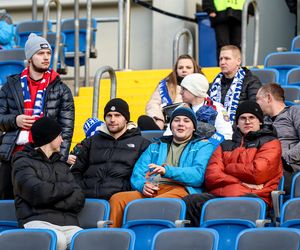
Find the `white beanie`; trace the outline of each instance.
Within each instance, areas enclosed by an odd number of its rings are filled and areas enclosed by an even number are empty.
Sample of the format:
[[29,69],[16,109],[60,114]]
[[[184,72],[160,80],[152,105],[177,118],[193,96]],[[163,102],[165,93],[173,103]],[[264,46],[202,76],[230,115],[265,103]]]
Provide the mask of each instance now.
[[209,85],[208,81],[204,75],[199,73],[195,73],[185,76],[181,83],[181,86],[188,90],[189,91],[194,95],[198,97],[202,97],[205,98],[209,95],[207,95],[208,88],[209,90]]
[[35,34],[36,33],[31,33],[28,38],[28,39],[25,44],[25,56],[28,61],[35,53],[37,53],[39,50],[44,49],[48,49],[51,51],[52,51],[51,47],[47,40],[44,38]]

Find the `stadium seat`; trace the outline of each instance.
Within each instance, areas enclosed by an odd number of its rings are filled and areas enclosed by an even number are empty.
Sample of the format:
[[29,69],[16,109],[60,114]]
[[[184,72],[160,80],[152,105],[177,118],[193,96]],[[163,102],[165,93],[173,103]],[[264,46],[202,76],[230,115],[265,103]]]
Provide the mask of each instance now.
[[14,200],[0,200],[0,232],[6,230],[10,229],[14,229],[18,228],[18,224],[15,212],[15,209]]
[[274,83],[278,83],[279,81],[279,73],[276,69],[268,68],[252,68],[250,69],[253,75],[257,76],[263,85],[267,83],[273,82]]
[[237,197],[233,198],[218,198],[207,201],[204,205],[202,210],[200,222],[200,227],[209,228],[215,229],[219,234],[219,249],[222,250],[233,249],[238,233],[246,229],[251,228],[255,228],[258,222],[262,222],[265,218],[266,208],[266,204],[262,199],[249,197]]
[[106,227],[109,223],[108,218],[109,220],[110,210],[109,202],[105,200],[99,199],[93,199],[89,198],[85,200],[85,204],[84,207],[79,214],[78,217],[80,227],[85,229],[89,228]]
[[275,52],[266,56],[264,64],[265,69],[266,68],[270,68],[277,69],[279,73],[279,81],[280,85],[284,85],[286,84],[286,80],[287,72],[292,69],[295,68],[300,67],[300,52]]
[[210,229],[190,228],[176,228],[174,229],[165,229],[158,232],[154,237],[152,246],[151,250],[186,250],[190,249],[205,250],[218,250],[218,233],[214,230]]
[[145,138],[151,141],[154,141],[162,137],[164,132],[164,130],[143,130],[145,131],[141,131],[141,135]]
[[[66,39],[66,59],[65,61],[68,66],[74,66],[75,40],[74,19],[63,19],[61,25],[61,32],[65,33]],[[87,18],[82,18],[80,19],[79,20],[79,43],[80,65],[84,65],[85,63],[86,37]],[[97,23],[96,19],[92,19],[91,24],[92,30],[90,50],[90,57],[92,58],[96,58],[97,54],[95,45],[96,41],[96,37]]]
[[181,226],[185,218],[186,208],[185,203],[181,199],[171,198],[147,198],[135,200],[127,204],[124,213],[123,219],[123,223],[122,227],[133,230],[136,234],[136,238],[135,249],[142,249],[144,250],[151,249],[151,246],[154,235],[159,231],[163,229],[169,228],[173,228]]
[[282,86],[282,87],[284,90],[285,101],[293,102],[295,104],[299,104],[300,102],[300,86]]
[[[16,44],[21,47],[24,48],[26,42],[30,33],[34,33],[38,35],[42,35],[43,31],[43,21],[33,20],[32,21],[28,21],[22,22],[16,25]],[[52,23],[49,21],[47,21],[47,24],[48,32],[52,30]]]
[[53,231],[46,229],[15,229],[13,230],[4,231],[0,233],[0,249],[7,250],[20,250],[18,249],[27,250],[31,250],[35,249],[42,250],[56,250],[56,245],[57,239],[56,235]]
[[108,228],[104,229],[88,229],[80,231],[75,234],[72,239],[70,250],[100,250],[98,249],[105,250],[134,250],[135,236],[131,230],[118,228],[118,229],[113,228],[109,229]]
[[286,85],[291,86],[289,85],[294,86],[300,86],[300,68],[296,68],[292,69],[287,72],[286,81]]
[[300,51],[300,36],[297,36],[293,38],[291,46],[291,51]]
[[298,173],[294,175],[292,180],[291,191],[291,199],[293,198],[297,198],[300,197],[300,173]]
[[295,229],[283,228],[258,228],[254,229],[248,229],[243,231],[238,235],[236,244],[234,250],[252,250],[256,249],[263,250],[299,250],[299,246],[300,236],[299,232]]
[[294,198],[285,202],[282,208],[280,219],[280,227],[288,227],[300,229],[300,208],[299,210],[300,204],[300,198]]
[[4,62],[0,62],[0,86],[5,84],[7,81],[7,77],[14,74],[18,74],[22,72],[24,69],[24,63],[21,61],[8,61]]

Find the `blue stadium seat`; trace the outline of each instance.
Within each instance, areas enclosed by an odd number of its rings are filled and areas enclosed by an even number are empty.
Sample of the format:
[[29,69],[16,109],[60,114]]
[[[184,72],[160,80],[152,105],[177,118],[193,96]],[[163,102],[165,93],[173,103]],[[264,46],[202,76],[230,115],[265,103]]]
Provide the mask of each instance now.
[[280,219],[280,227],[287,227],[300,229],[300,208],[299,210],[300,204],[300,198],[294,198],[285,202],[282,208]]
[[6,83],[7,81],[7,77],[14,74],[18,74],[22,72],[24,69],[24,63],[20,61],[8,61],[4,62],[0,62],[0,86]]
[[215,229],[219,234],[219,250],[230,250],[234,247],[237,235],[242,231],[249,228],[255,228],[256,226],[257,220],[264,220],[266,211],[266,204],[262,199],[249,197],[237,197],[233,198],[218,198],[207,201],[204,205],[202,210],[200,222],[200,227],[209,228]]
[[297,36],[293,38],[291,46],[291,51],[300,51],[300,36]]
[[267,83],[273,82],[274,83],[278,83],[279,81],[279,73],[276,69],[270,68],[252,68],[250,69],[253,75],[257,76],[263,85]]
[[70,250],[100,250],[98,249],[105,250],[133,250],[135,242],[135,235],[133,231],[127,229],[115,228],[103,228],[101,229],[88,229],[80,231],[75,234],[72,239]]
[[155,234],[152,245],[151,250],[187,250],[191,249],[204,250],[218,250],[218,241],[219,237],[217,232],[213,229],[195,228],[176,228],[174,229],[165,229],[158,232]]
[[141,135],[145,138],[151,141],[151,142],[156,140],[162,137],[164,132],[166,131],[162,130],[143,130],[142,132],[141,130]]
[[18,224],[15,212],[15,209],[14,200],[0,200],[0,232],[11,229],[16,229],[18,228]]
[[295,68],[293,69],[292,69],[287,72],[286,81],[286,85],[291,86],[299,86],[300,88],[300,68]]
[[300,197],[300,173],[298,173],[294,175],[292,180],[291,191],[291,199],[293,198],[297,198]]
[[285,101],[287,101],[291,102],[295,104],[299,104],[300,102],[300,86],[291,86],[287,85],[289,86],[282,86],[282,87],[284,90]]

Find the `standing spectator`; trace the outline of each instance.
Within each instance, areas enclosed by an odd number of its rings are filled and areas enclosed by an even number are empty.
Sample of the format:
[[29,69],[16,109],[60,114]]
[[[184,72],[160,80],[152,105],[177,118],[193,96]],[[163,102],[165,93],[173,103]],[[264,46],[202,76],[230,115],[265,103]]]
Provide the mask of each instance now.
[[184,200],[187,205],[187,211],[186,218],[191,221],[190,226],[199,226],[202,207],[207,200],[219,197],[228,197],[249,196],[260,197],[271,207],[271,192],[277,189],[279,181],[282,175],[281,150],[280,143],[273,131],[266,127],[263,127],[263,115],[262,111],[257,103],[250,101],[245,101],[239,107],[236,114],[236,121],[237,127],[233,135],[233,139],[224,141],[216,150],[212,156],[208,165],[205,176],[205,181],[206,193],[186,196]]
[[[208,161],[214,149],[213,145],[206,140],[201,140],[195,133],[197,120],[194,113],[190,108],[180,107],[173,111],[170,122],[172,136],[164,137],[157,142],[151,144],[141,156],[135,165],[131,179],[131,185],[135,191],[118,193],[113,195],[110,200],[111,212],[110,218],[113,222],[113,227],[120,227],[125,207],[130,201],[141,198],[160,197],[177,198],[181,198],[189,194],[200,193],[202,185],[204,180],[204,176]],[[157,180],[160,184],[158,189],[150,182],[146,182],[146,177],[150,175],[156,175]]]
[[180,85],[183,78],[187,75],[194,73],[202,73],[200,68],[192,57],[188,55],[182,55],[178,57],[172,72],[165,78],[161,81],[155,90],[146,106],[146,115],[139,117],[138,122],[138,126],[143,130],[163,130],[165,127],[167,122],[165,119],[163,112],[163,108],[169,105],[183,102],[180,93],[181,88]]
[[58,73],[51,69],[49,69],[52,51],[49,43],[43,38],[31,32],[25,45],[25,55],[29,65],[21,74],[9,76],[7,82],[0,90],[0,130],[3,134],[0,143],[0,158],[1,162],[0,173],[0,199],[9,199],[13,198],[11,179],[11,159],[13,154],[23,148],[25,143],[32,142],[32,138],[30,129],[34,121],[44,116],[52,118],[58,122],[62,128],[63,143],[61,147],[61,152],[64,160],[67,160],[73,132],[74,124],[74,104],[72,94],[70,90],[61,80]]
[[219,65],[221,69],[221,73],[218,74],[214,80],[210,88],[209,95],[212,100],[219,102],[223,104],[229,116],[231,122],[234,124],[236,110],[240,102],[247,100],[254,101],[256,100],[256,94],[258,90],[261,86],[261,83],[257,77],[253,75],[246,67],[241,67],[241,53],[239,48],[233,45],[223,46],[220,53],[219,61]]
[[294,173],[300,171],[300,107],[296,105],[287,107],[284,102],[284,92],[283,88],[279,85],[275,83],[268,83],[260,88],[257,94],[257,102],[260,106],[264,114],[268,116],[266,119],[267,121],[271,122],[277,131],[278,137],[281,143],[282,149],[282,156],[284,160],[284,166],[285,188],[286,194],[290,192],[292,177]]
[[115,192],[127,191],[131,190],[130,179],[135,162],[150,143],[149,141],[142,137],[140,131],[133,122],[130,122],[130,114],[128,104],[120,98],[116,98],[109,101],[104,108],[104,118],[105,124],[99,127],[99,132],[92,136],[84,140],[76,161],[71,170],[76,180],[81,186],[86,197],[91,198],[99,198],[108,200]]
[[60,146],[63,141],[61,134],[63,129],[56,121],[46,117],[35,121],[31,129],[33,139],[33,143],[26,144],[23,150],[16,153],[12,161],[13,168],[12,173],[12,177],[14,189],[15,199],[16,214],[20,227],[29,228],[41,228],[53,230],[57,236],[57,250],[65,250],[69,246],[73,235],[80,230],[79,224],[77,216],[84,205],[84,196],[80,187],[75,181],[73,176],[69,171],[69,167],[65,162],[61,160],[60,150]]

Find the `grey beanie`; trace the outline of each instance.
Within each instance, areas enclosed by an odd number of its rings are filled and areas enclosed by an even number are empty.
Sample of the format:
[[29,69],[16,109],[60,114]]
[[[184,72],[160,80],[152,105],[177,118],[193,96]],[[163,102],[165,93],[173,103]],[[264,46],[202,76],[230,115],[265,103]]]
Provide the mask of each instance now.
[[43,49],[48,49],[51,51],[52,51],[51,47],[47,40],[44,38],[35,34],[36,33],[31,33],[28,37],[28,39],[25,44],[25,55],[27,60],[28,60],[36,53],[40,50]]

